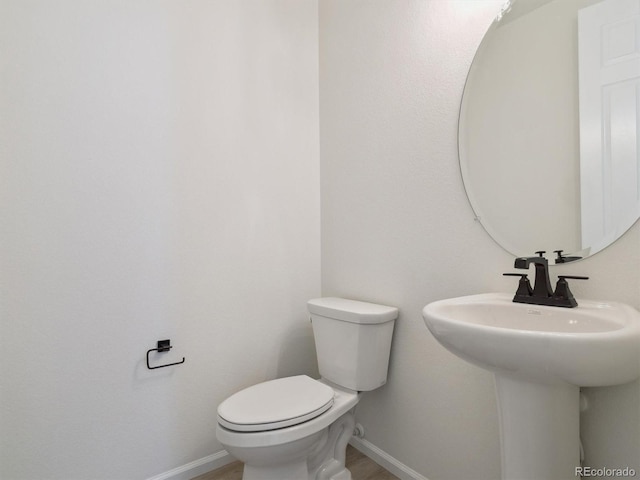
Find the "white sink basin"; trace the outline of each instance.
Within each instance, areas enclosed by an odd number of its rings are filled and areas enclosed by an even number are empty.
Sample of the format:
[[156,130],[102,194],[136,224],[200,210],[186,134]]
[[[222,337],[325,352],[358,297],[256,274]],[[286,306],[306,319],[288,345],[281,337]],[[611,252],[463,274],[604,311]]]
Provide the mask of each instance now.
[[578,308],[565,308],[512,303],[512,294],[493,293],[461,297],[433,302],[422,309],[425,323],[440,344],[462,359],[494,372],[500,419],[502,474],[503,480],[567,480],[576,478],[576,469],[579,465],[579,386],[609,386],[633,381],[640,376],[640,313],[628,305],[617,303],[578,300]]
[[552,307],[513,303],[511,294],[493,293],[469,296],[437,301],[422,309],[426,325],[439,342],[456,355],[485,369],[507,373],[545,382],[560,381],[579,386],[608,386],[632,381],[640,377],[640,313],[626,304],[581,300],[576,308]]

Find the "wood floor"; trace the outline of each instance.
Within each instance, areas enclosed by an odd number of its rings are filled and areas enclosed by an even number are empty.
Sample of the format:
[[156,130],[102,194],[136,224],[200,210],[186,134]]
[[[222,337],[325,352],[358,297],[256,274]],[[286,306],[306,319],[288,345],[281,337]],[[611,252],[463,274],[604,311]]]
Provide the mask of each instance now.
[[[399,480],[398,478],[387,471],[357,450],[348,444],[347,450],[346,465],[351,472],[352,476],[352,480]],[[197,477],[191,480],[242,480],[243,464],[239,462],[234,462],[224,467],[204,474]]]

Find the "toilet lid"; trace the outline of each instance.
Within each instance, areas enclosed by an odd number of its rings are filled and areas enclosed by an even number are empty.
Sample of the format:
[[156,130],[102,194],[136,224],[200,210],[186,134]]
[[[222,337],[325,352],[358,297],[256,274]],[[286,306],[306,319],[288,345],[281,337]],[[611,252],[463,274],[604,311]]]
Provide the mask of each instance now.
[[221,425],[231,430],[246,432],[254,432],[271,430],[303,423],[320,415],[329,409],[333,403],[334,390],[330,387],[305,375],[301,375],[268,381],[249,387],[234,394],[219,405],[218,410],[218,420]]

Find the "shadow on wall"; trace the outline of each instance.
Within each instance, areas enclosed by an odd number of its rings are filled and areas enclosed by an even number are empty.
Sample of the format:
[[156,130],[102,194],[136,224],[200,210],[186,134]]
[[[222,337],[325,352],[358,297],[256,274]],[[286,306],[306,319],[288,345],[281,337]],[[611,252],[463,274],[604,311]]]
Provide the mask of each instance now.
[[286,334],[282,341],[279,353],[276,375],[279,378],[296,375],[305,374],[316,379],[320,377],[318,370],[315,345],[312,328],[310,322],[306,322],[294,328]]

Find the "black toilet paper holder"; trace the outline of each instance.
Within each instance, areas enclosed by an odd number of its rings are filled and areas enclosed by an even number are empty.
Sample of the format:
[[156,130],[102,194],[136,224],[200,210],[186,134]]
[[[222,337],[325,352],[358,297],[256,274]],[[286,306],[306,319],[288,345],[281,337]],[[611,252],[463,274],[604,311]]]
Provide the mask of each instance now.
[[160,352],[167,352],[174,347],[170,345],[170,340],[169,339],[165,340],[161,340],[157,341],[157,348],[154,348],[147,351],[146,356],[146,363],[148,369],[155,369],[167,367],[180,364],[185,363],[185,357],[183,357],[181,361],[162,365],[154,366],[152,367],[150,364],[149,357],[150,353],[155,351]]

